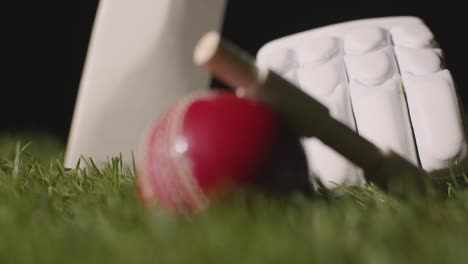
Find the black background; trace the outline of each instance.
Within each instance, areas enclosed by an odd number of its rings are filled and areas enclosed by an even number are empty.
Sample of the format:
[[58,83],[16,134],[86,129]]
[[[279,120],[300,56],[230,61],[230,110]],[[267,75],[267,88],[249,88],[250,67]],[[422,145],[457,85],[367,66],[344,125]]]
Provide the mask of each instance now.
[[[58,1],[34,1],[19,0],[3,4],[2,11],[2,43],[7,45],[3,47],[0,104],[1,121],[0,132],[9,131],[28,130],[43,131],[57,136],[65,141],[68,134],[75,101],[98,0]],[[312,28],[349,20],[383,16],[414,15],[423,19],[434,33],[446,55],[448,68],[452,71],[463,102],[467,102],[468,96],[463,90],[468,81],[465,71],[468,57],[466,43],[463,36],[467,34],[466,25],[467,14],[461,0],[459,3],[444,1],[433,2],[405,1],[293,1],[253,1],[229,0],[223,28],[223,34],[253,54],[265,43],[273,39]]]

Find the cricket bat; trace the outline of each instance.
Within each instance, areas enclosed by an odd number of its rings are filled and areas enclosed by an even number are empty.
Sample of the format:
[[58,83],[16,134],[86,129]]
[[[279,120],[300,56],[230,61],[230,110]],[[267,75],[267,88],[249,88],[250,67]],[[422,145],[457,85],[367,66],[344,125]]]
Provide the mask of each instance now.
[[98,9],[78,94],[66,152],[65,167],[75,167],[80,157],[91,158],[97,163],[106,162],[109,158],[122,155],[124,162],[128,164],[136,154],[140,140],[148,124],[157,117],[173,102],[195,90],[208,88],[210,75],[192,64],[192,52],[197,40],[207,31],[220,29],[225,7],[225,0],[101,0]]

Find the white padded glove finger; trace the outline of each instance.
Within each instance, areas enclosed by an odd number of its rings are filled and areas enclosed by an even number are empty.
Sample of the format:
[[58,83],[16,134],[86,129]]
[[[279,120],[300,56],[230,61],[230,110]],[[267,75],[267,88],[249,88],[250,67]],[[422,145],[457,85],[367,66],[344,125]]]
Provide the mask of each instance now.
[[[444,68],[442,52],[436,45],[433,34],[420,19],[412,17],[395,17],[353,21],[312,30],[275,40],[265,45],[259,52],[257,57],[259,66],[272,68],[328,107],[332,116],[356,131],[382,149],[391,149],[414,164],[428,171],[444,168],[450,161],[462,159],[466,153],[466,147],[457,95],[450,72]],[[317,177],[329,188],[333,188],[338,184],[362,184],[364,180],[361,171],[348,161],[316,139],[310,138],[303,141],[308,158],[311,174]]]

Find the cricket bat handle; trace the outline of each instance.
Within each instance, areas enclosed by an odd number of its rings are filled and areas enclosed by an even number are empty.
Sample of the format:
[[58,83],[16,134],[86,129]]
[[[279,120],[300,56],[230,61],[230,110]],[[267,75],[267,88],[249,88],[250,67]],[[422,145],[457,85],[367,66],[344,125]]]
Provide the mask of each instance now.
[[209,31],[199,42],[195,49],[194,60],[196,64],[205,68],[218,78],[235,88],[237,93],[256,98],[270,105],[288,120],[299,135],[306,137],[315,137],[364,170],[366,179],[384,189],[401,190],[401,184],[409,185],[408,182],[413,182],[415,186],[426,187],[429,179],[427,173],[392,151],[383,151],[370,142],[356,133],[348,127],[331,117],[328,110],[325,106],[293,84],[271,70],[260,69],[256,66],[253,58],[236,46],[222,39],[218,33]]

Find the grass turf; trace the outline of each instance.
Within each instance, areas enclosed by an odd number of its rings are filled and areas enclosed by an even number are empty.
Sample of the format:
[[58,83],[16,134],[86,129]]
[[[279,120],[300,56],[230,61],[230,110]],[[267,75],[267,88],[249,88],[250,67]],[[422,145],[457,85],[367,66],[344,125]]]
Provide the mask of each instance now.
[[464,262],[468,243],[468,192],[453,187],[447,199],[422,199],[416,197],[400,200],[385,195],[373,189],[348,189],[346,195],[338,198],[326,199],[320,198],[310,199],[299,195],[283,200],[267,198],[259,194],[240,194],[231,200],[215,204],[206,212],[193,216],[187,215],[171,216],[154,208],[145,208],[139,202],[135,193],[133,169],[123,169],[118,159],[113,159],[105,169],[99,170],[90,164],[86,169],[65,171],[61,164],[63,146],[49,137],[37,137],[25,148],[29,136],[14,137],[3,135],[0,139],[0,263],[220,263],[431,263]]

